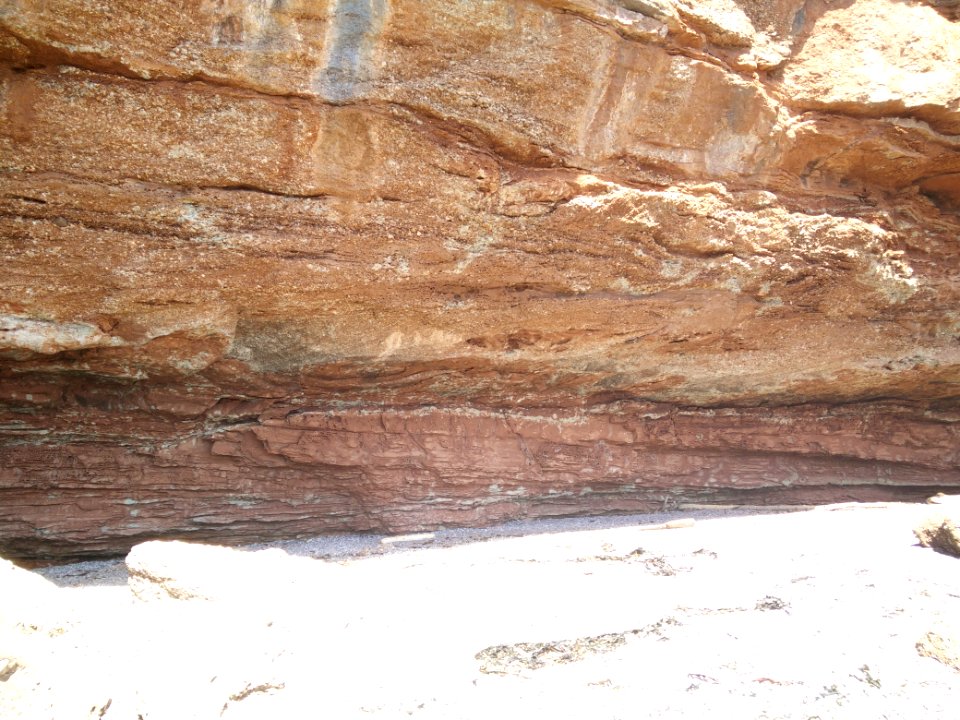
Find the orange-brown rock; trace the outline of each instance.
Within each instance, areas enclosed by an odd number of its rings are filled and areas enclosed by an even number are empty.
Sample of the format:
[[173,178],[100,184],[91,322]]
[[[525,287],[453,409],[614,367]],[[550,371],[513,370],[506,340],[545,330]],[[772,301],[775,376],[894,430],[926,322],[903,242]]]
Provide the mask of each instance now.
[[408,529],[537,514],[653,508],[679,500],[753,502],[915,496],[960,484],[960,78],[960,31],[952,3],[887,0],[518,0],[514,2],[371,0],[157,3],[19,0],[0,11],[0,550],[25,556],[117,553],[142,538],[182,534],[232,540],[343,529]]

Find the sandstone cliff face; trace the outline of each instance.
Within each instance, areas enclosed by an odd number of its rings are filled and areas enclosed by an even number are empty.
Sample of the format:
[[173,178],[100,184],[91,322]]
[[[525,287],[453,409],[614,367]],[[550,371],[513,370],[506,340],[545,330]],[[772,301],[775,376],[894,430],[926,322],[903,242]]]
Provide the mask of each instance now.
[[537,514],[653,508],[681,501],[794,501],[910,495],[960,483],[960,32],[955,3],[890,0],[459,0],[437,3],[402,0],[207,0],[195,3],[12,0],[0,11],[0,550],[18,554],[76,555],[121,551],[140,538],[174,534],[227,540],[344,529],[408,529]]

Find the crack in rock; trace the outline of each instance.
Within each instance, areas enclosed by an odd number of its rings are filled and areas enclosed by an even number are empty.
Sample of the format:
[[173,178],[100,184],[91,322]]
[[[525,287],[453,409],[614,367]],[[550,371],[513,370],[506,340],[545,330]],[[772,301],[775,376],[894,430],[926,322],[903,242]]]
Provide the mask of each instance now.
[[518,674],[526,670],[534,670],[553,665],[577,662],[599,654],[609,653],[625,645],[629,638],[656,635],[662,639],[666,639],[663,633],[664,626],[682,624],[671,616],[643,628],[564,640],[492,646],[480,651],[475,657],[480,663],[481,672],[489,674]]

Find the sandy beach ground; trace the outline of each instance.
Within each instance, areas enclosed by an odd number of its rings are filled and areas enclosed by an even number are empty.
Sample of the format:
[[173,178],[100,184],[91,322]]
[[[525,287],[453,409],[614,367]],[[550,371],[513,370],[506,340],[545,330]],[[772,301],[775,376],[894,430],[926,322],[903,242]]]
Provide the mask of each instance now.
[[450,530],[411,536],[348,535],[233,549],[152,542],[133,550],[130,575],[122,559],[25,571],[5,563],[0,570],[0,718],[175,720],[218,718],[705,718],[960,718],[960,560],[920,547],[911,530],[939,506],[890,503],[832,506],[788,512],[765,509],[687,509],[664,514],[515,522],[486,529]]

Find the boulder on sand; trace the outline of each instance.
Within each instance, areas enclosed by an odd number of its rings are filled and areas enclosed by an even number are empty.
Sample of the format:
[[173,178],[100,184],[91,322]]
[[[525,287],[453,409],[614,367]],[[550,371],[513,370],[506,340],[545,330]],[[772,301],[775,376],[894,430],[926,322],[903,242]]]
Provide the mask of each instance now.
[[940,505],[944,510],[929,517],[913,530],[922,546],[932,548],[939,552],[956,557],[960,557],[960,501],[960,496],[946,496],[941,494],[930,499],[931,503]]

